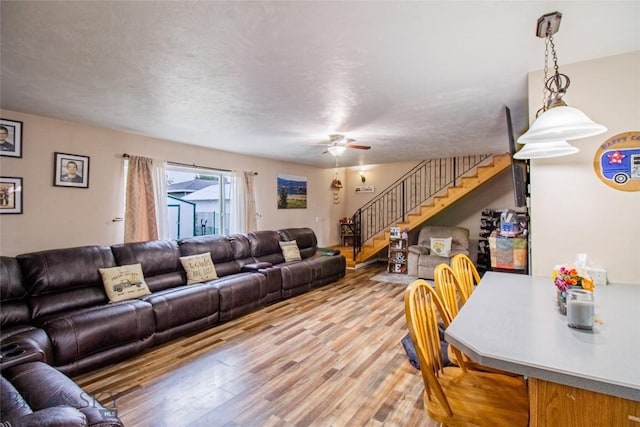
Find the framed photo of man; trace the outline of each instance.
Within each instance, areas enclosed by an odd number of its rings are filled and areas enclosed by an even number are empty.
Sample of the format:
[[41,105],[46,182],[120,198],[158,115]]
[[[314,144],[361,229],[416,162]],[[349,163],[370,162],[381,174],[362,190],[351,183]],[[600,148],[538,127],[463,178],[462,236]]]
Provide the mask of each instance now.
[[89,188],[89,162],[90,158],[86,156],[54,152],[54,186],[82,188]]
[[0,156],[14,157],[18,158],[22,158],[22,127],[23,123],[20,121],[15,121],[2,118],[0,121]]
[[0,177],[0,214],[23,214],[22,202],[23,198],[22,195],[23,185],[22,183],[23,179],[14,177]]

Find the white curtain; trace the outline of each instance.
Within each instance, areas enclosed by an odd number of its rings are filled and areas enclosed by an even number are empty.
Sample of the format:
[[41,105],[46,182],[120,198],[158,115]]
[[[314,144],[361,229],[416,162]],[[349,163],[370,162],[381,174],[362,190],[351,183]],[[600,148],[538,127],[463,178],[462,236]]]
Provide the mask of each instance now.
[[257,217],[255,197],[255,190],[254,179],[256,174],[253,172],[244,172],[243,175],[245,187],[245,191],[244,195],[245,205],[246,231],[249,232],[253,231],[257,231]]
[[230,234],[257,231],[256,208],[254,190],[254,178],[255,174],[252,172],[243,172],[235,171],[232,173],[233,193],[230,216],[231,221],[230,226]]
[[256,203],[254,179],[256,175],[254,172],[243,172],[244,186],[244,204],[245,222],[246,220],[245,229],[247,232],[252,231],[258,231],[258,221],[256,209]]

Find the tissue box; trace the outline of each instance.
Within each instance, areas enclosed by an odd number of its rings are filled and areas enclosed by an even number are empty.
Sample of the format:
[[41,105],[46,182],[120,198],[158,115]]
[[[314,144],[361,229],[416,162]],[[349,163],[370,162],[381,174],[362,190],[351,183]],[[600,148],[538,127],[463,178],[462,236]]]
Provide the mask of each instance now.
[[593,267],[587,267],[587,272],[590,274],[594,281],[594,285],[599,286],[608,284],[607,283],[606,270],[601,268]]

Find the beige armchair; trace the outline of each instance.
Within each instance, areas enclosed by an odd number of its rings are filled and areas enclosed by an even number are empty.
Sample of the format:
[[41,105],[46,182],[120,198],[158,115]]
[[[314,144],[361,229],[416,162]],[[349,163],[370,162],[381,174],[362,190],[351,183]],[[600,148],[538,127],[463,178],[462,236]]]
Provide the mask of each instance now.
[[[461,227],[437,226],[424,226],[420,231],[417,244],[409,246],[408,251],[408,258],[407,271],[408,275],[416,276],[420,278],[433,280],[435,266],[441,263],[445,263],[451,266],[451,257],[461,253],[469,256],[469,230]],[[446,255],[446,247],[450,237],[450,251]],[[435,239],[432,247],[432,238]],[[438,250],[440,254],[436,253]]]

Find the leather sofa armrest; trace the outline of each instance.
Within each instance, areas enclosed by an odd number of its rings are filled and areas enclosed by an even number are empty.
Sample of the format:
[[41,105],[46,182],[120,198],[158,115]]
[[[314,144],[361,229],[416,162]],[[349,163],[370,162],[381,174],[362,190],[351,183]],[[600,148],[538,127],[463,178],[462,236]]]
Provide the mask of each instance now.
[[425,246],[416,245],[412,245],[408,247],[408,252],[420,255],[428,255],[430,254],[430,250],[429,248]]
[[0,347],[0,371],[16,365],[28,362],[40,361],[45,362],[45,354],[32,339],[23,338],[21,340],[8,343],[3,343]]
[[80,427],[88,426],[87,420],[84,414],[75,408],[68,406],[59,406],[42,409],[37,411],[9,421],[11,427],[73,427],[77,426]]
[[268,269],[269,268],[273,266],[272,263],[268,262],[259,262],[255,263],[245,264],[241,269],[242,272],[261,272],[260,270]]

